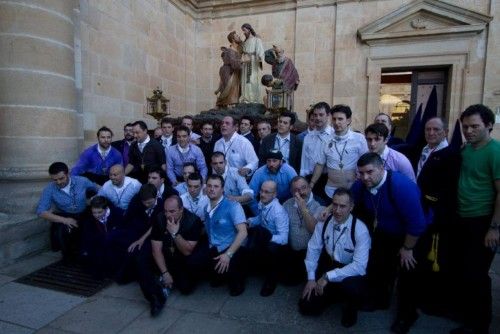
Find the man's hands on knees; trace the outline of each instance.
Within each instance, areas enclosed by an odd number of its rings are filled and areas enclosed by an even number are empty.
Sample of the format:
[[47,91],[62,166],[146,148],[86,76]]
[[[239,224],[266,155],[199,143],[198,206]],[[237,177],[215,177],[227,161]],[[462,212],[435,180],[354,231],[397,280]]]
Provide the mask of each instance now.
[[214,258],[214,260],[218,260],[217,264],[215,266],[215,270],[218,274],[222,274],[228,271],[231,259],[229,255],[225,253],[224,253]]
[[78,222],[74,219],[69,217],[63,217],[60,221],[70,229],[79,227],[78,226]]
[[303,291],[302,296],[303,299],[309,300],[311,295],[316,289],[317,284],[315,280],[309,280],[306,285]]

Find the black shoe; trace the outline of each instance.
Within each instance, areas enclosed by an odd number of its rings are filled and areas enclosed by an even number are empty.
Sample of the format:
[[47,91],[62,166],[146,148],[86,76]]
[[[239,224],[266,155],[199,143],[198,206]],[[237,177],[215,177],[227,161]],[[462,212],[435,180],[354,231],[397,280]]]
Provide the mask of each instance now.
[[155,296],[153,296],[150,303],[151,308],[150,311],[151,317],[155,317],[159,315],[164,307],[166,300],[163,296],[163,298],[159,298]]
[[237,296],[241,295],[244,291],[245,290],[245,286],[244,283],[237,283],[233,285],[230,285],[230,296]]
[[357,320],[357,310],[355,309],[350,308],[346,308],[342,311],[342,315],[341,322],[342,326],[347,328],[351,327],[356,324]]
[[416,312],[414,315],[410,317],[405,319],[401,318],[396,319],[394,323],[392,324],[391,328],[391,332],[398,334],[405,334],[409,332],[409,330],[418,318],[418,314]]
[[273,294],[275,290],[277,285],[275,281],[267,280],[266,280],[263,285],[260,292],[260,295],[264,297],[267,297]]

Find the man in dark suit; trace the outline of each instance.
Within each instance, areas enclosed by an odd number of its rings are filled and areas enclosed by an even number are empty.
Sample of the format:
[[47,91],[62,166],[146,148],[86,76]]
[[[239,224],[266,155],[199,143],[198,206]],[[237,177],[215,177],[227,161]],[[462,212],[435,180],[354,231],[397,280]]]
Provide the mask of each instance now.
[[158,140],[161,143],[165,150],[170,146],[171,146],[176,144],[176,138],[173,134],[174,132],[174,127],[172,119],[164,118],[161,121],[161,126],[162,134]]
[[298,174],[300,170],[300,166],[302,147],[302,142],[298,140],[296,136],[290,132],[296,120],[296,116],[293,112],[284,111],[278,118],[278,131],[268,136],[263,139],[259,149],[259,166],[266,164],[266,154],[271,150],[278,150],[283,154],[283,158]]
[[122,155],[123,159],[123,165],[125,168],[128,164],[129,160],[128,154],[131,146],[134,141],[133,127],[132,123],[126,123],[123,129],[124,133],[124,139],[112,142],[111,146],[118,150]]
[[147,183],[148,171],[151,166],[160,166],[164,171],[166,168],[166,163],[165,152],[162,145],[157,140],[150,138],[147,131],[148,129],[146,123],[143,121],[136,121],[133,125],[134,136],[136,140],[130,148],[129,155],[129,162],[125,169],[126,175],[136,178],[142,183]]
[[246,116],[242,116],[240,119],[240,124],[239,126],[240,134],[250,141],[257,155],[257,141],[254,136],[252,132],[253,126],[253,120]]

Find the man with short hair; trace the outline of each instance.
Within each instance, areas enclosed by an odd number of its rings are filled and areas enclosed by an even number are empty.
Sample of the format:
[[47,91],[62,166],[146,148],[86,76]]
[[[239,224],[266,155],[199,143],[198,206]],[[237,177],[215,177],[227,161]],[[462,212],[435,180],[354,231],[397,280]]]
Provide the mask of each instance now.
[[289,217],[289,230],[288,249],[286,258],[285,272],[287,277],[291,283],[297,283],[303,281],[305,277],[304,259],[306,255],[308,240],[309,242],[317,222],[317,218],[325,208],[315,199],[309,184],[305,178],[301,176],[295,176],[290,183],[290,187],[293,197],[284,202],[283,206]]
[[424,127],[424,133],[426,141],[426,145],[422,150],[421,156],[417,166],[417,177],[418,177],[425,163],[429,158],[432,153],[437,152],[449,146],[447,139],[448,131],[447,127],[441,118],[437,117],[433,117],[427,121]]
[[257,137],[255,141],[255,152],[258,153],[263,140],[265,137],[271,134],[271,125],[269,121],[267,120],[262,120],[257,123]]
[[[349,106],[345,105],[336,105],[331,109],[334,132],[328,142],[322,142],[319,147],[319,152],[311,181],[311,188],[317,183],[326,167],[328,178],[324,191],[328,198],[331,198],[335,189],[339,187],[344,187],[348,188],[352,185],[356,178],[356,163],[359,157],[368,150],[367,144],[364,136],[350,129],[352,112]],[[316,124],[318,124],[319,116],[315,109]]]
[[357,321],[357,312],[360,307],[366,288],[366,273],[371,241],[369,232],[364,223],[351,214],[354,206],[354,202],[351,192],[345,188],[337,188],[332,199],[333,214],[327,220],[316,225],[313,236],[308,243],[307,252],[305,263],[307,270],[308,280],[299,303],[300,312],[307,315],[318,315],[328,305],[328,301],[334,298],[343,300],[341,324],[345,327],[352,327]]
[[182,175],[184,182],[178,183],[174,188],[179,194],[180,197],[183,194],[188,192],[187,183],[188,176],[194,173],[198,173],[198,171],[193,163],[188,162],[183,165],[182,170]]
[[199,144],[198,145],[203,153],[205,160],[206,165],[210,172],[211,155],[214,151],[215,142],[221,137],[214,134],[214,127],[211,121],[205,121],[201,127],[201,136],[199,140]]
[[256,149],[256,140],[252,132],[253,126],[253,120],[249,117],[244,115],[240,118],[239,125],[239,131],[241,135],[250,141],[256,153],[258,152]]
[[86,203],[88,192],[97,192],[97,186],[85,177],[68,175],[69,170],[66,164],[62,162],[54,162],[49,167],[48,172],[52,181],[44,188],[37,207],[36,212],[39,217],[51,222],[50,233],[51,243],[53,251],[62,250],[63,260],[71,262],[75,260],[79,253],[80,231],[79,226],[79,222],[86,208]]
[[188,191],[180,196],[181,197],[184,208],[188,210],[198,216],[202,222],[205,220],[205,209],[208,204],[209,200],[207,196],[203,192],[203,179],[199,173],[193,173],[188,176],[187,181],[187,185]]
[[109,179],[108,176],[110,167],[116,164],[123,164],[122,155],[118,150],[111,146],[111,142],[113,134],[109,128],[102,126],[97,132],[98,143],[91,146],[82,152],[78,161],[72,169],[71,171],[71,175],[78,175],[87,177],[90,180],[100,185],[104,184]]
[[105,183],[99,191],[98,195],[105,197],[116,207],[119,208],[125,212],[126,211],[131,200],[139,191],[141,187],[141,183],[135,179],[125,176],[124,167],[120,164],[110,167],[109,176],[110,180]]
[[380,123],[385,125],[388,129],[389,135],[388,134],[387,146],[391,147],[392,148],[398,145],[406,143],[403,139],[399,138],[393,136],[393,123],[391,118],[388,114],[381,112],[375,117],[374,122],[375,123]]
[[175,186],[183,179],[182,172],[183,165],[189,162],[195,164],[203,178],[206,178],[208,171],[202,151],[198,146],[191,144],[189,135],[190,131],[188,127],[180,125],[176,130],[177,145],[169,146],[165,153],[167,158],[167,175],[171,183]]
[[467,143],[461,153],[462,160],[458,188],[458,200],[459,230],[462,236],[458,258],[462,260],[459,274],[461,285],[460,300],[464,318],[464,326],[453,330],[452,334],[467,333],[488,333],[492,317],[491,279],[489,275],[489,270],[499,244],[500,208],[500,142],[490,136],[495,122],[495,117],[492,111],[486,105],[478,104],[469,106],[461,115],[462,131]]
[[152,184],[156,187],[157,191],[157,197],[162,204],[166,198],[172,195],[178,195],[177,190],[173,189],[169,182],[166,182],[167,179],[165,171],[158,166],[154,166],[148,170],[148,184]]
[[224,194],[228,199],[239,202],[242,205],[248,204],[254,198],[254,192],[248,185],[245,178],[240,175],[235,167],[229,167],[223,153],[221,152],[213,152],[211,159],[211,166],[214,174],[222,176],[225,182],[224,189]]
[[247,139],[236,132],[238,125],[236,120],[231,116],[225,116],[222,121],[221,126],[221,130],[222,138],[215,143],[214,152],[217,151],[223,152],[228,162],[229,166],[238,168],[240,175],[247,177],[258,168],[258,158],[251,143]]
[[272,149],[280,151],[283,155],[284,161],[290,165],[298,173],[300,170],[300,164],[302,148],[302,144],[291,131],[296,120],[296,116],[293,112],[283,111],[278,118],[278,122],[277,133],[272,134],[263,139],[259,149],[259,165],[261,166],[265,164],[265,156]]
[[147,170],[153,166],[161,166],[165,171],[166,165],[165,153],[162,145],[156,140],[151,140],[148,134],[148,129],[146,123],[143,121],[137,121],[133,123],[133,130],[136,141],[131,145],[129,153],[129,163],[125,169],[125,174],[137,179],[142,183],[147,183]]
[[306,130],[297,135],[297,139],[301,141],[303,144],[306,135],[313,132],[315,129],[315,121],[313,115],[313,110],[311,105],[306,111],[307,117],[307,124],[308,126]]
[[133,127],[132,123],[128,123],[126,124],[125,124],[123,129],[124,133],[124,139],[112,142],[111,146],[115,148],[121,153],[123,160],[123,165],[125,168],[128,164],[129,160],[129,154],[130,148],[134,140]]
[[206,208],[205,215],[205,227],[209,243],[209,254],[212,261],[210,266],[211,280],[211,285],[216,286],[220,285],[223,278],[227,276],[231,296],[237,296],[244,292],[245,286],[245,270],[244,251],[242,244],[247,237],[246,220],[243,209],[239,203],[227,199],[224,195],[224,179],[219,175],[211,175],[207,178],[206,187],[206,192],[210,201]]
[[[158,269],[163,287],[170,288],[175,287],[183,294],[189,294],[194,290],[200,268],[200,257],[197,251],[197,246],[201,236],[203,226],[197,216],[183,208],[181,199],[175,195],[171,195],[165,200],[163,213],[159,213],[152,225],[151,240],[152,248],[152,252],[156,268]],[[166,299],[161,288],[155,281],[155,276],[151,270],[148,275],[145,276],[143,293],[150,302],[151,308],[151,315],[154,317],[160,313],[165,303]]]
[[421,196],[417,185],[403,174],[385,170],[383,160],[378,154],[370,152],[362,155],[357,162],[359,177],[352,187],[355,205],[355,214],[372,228],[372,241],[368,266],[369,298],[370,308],[388,308],[390,304],[391,291],[398,272],[398,302],[396,319],[390,329],[395,333],[407,333],[418,317],[415,292],[418,285],[418,280],[416,274],[416,266],[421,262],[423,254],[420,249],[416,248],[418,239],[426,230],[428,217],[425,216],[420,200]]
[[265,181],[260,188],[260,200],[258,206],[257,216],[248,219],[249,235],[248,250],[253,256],[256,264],[264,270],[265,280],[260,292],[261,296],[266,297],[272,295],[276,287],[282,261],[285,249],[285,245],[288,243],[289,223],[288,215],[276,197],[277,193],[277,184],[273,181]]
[[165,151],[166,151],[168,147],[176,144],[176,139],[174,135],[173,136],[174,130],[173,122],[172,120],[167,118],[163,118],[161,121],[161,128],[162,134],[160,138],[159,137],[159,141],[162,145]]
[[365,136],[369,151],[379,154],[383,160],[385,169],[390,170],[397,171],[405,175],[414,182],[416,182],[415,175],[412,165],[406,156],[399,152],[387,146],[388,137],[389,135],[388,128],[382,123],[375,123],[368,126],[365,130]]
[[290,188],[290,182],[297,174],[293,168],[287,164],[283,162],[283,156],[280,151],[272,150],[267,153],[265,157],[266,159],[266,164],[258,169],[254,174],[249,185],[256,196],[260,191],[261,186],[265,181],[270,180],[274,181],[277,186],[277,197],[281,204],[282,203],[291,197]]
[[189,130],[190,142],[194,144],[199,144],[199,139],[201,136],[193,131],[193,127],[194,119],[193,117],[189,115],[186,115],[182,117],[181,121],[181,125],[187,127]]

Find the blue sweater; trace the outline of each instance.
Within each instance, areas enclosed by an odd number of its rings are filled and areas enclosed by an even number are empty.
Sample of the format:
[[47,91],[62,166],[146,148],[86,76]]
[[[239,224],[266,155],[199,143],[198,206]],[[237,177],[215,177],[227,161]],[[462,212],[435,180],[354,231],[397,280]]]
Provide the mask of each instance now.
[[103,160],[97,148],[97,144],[91,146],[84,150],[80,156],[78,161],[71,171],[71,175],[80,175],[88,172],[99,175],[108,175],[110,167],[117,164],[123,165],[123,161],[121,153],[116,149],[113,146],[108,154],[107,154],[105,159]]
[[[360,180],[356,181],[351,188],[355,201],[360,200],[365,208],[369,212],[374,215],[377,210],[377,228],[387,233],[394,235],[402,235],[409,234],[413,236],[420,236],[425,230],[427,226],[427,219],[422,208],[420,200],[421,196],[417,185],[404,175],[398,172],[392,172],[391,180],[390,184],[392,193],[391,199],[389,199],[388,186],[389,175],[384,184],[378,190],[377,195],[372,195],[366,188]],[[354,204],[359,205],[359,203]]]

